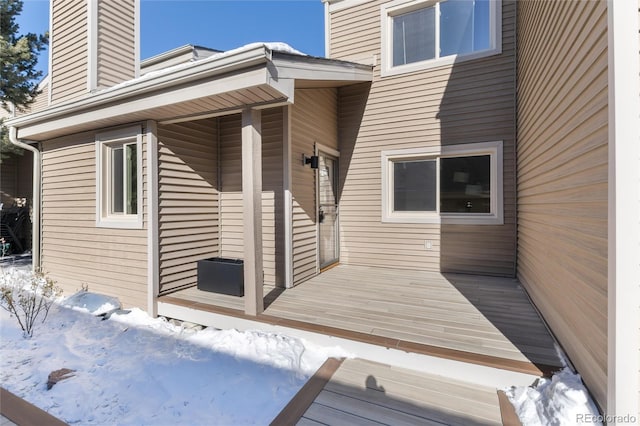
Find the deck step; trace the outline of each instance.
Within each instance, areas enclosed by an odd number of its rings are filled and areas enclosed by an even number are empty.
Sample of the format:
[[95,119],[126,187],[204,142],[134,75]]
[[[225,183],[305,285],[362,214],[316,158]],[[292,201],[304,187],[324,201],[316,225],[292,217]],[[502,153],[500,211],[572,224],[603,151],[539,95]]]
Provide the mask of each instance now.
[[272,425],[354,424],[369,425],[389,424],[398,425],[443,425],[503,424],[504,415],[501,411],[501,402],[498,394],[494,388],[444,378],[437,375],[427,374],[360,359],[328,360],[273,421]]

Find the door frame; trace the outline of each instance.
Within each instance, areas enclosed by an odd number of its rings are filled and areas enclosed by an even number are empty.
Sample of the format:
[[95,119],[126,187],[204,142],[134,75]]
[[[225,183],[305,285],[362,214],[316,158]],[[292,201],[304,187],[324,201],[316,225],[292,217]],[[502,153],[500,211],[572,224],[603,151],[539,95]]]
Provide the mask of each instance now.
[[[320,259],[320,233],[319,210],[320,204],[319,195],[319,185],[320,181],[319,176],[319,169],[315,169],[315,183],[314,187],[315,193],[315,208],[316,236],[316,274],[320,274],[321,270]],[[336,173],[336,179],[339,183],[340,157],[340,152],[337,150],[328,146],[315,142],[314,145],[314,155],[319,156],[321,152],[326,154],[335,158],[337,162]],[[339,212],[339,201],[338,184],[336,184],[336,203],[338,207],[337,211],[336,228],[336,232],[337,236],[336,241],[336,262],[332,263],[330,266],[337,264],[340,260],[340,242],[339,221],[340,217]]]

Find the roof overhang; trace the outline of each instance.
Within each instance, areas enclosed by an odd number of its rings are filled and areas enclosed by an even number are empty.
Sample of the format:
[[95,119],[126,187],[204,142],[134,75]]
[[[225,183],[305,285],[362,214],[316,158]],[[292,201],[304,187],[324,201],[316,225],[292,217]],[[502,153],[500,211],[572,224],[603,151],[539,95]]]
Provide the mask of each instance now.
[[262,108],[293,103],[295,87],[334,87],[372,80],[372,67],[340,61],[298,55],[274,51],[263,45],[197,61],[148,74],[139,78],[61,105],[56,105],[35,113],[7,120],[6,125],[18,128],[18,138],[39,141],[52,139],[60,136],[146,120],[168,121],[227,114],[248,108]]

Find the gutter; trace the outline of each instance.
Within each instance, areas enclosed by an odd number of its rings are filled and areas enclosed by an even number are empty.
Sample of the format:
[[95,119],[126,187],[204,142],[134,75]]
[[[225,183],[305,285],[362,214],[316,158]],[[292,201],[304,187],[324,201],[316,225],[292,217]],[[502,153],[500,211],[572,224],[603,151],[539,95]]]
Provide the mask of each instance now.
[[37,148],[22,141],[17,138],[18,130],[15,126],[9,126],[9,139],[11,143],[21,148],[33,152],[33,182],[32,205],[33,210],[32,225],[32,270],[35,272],[40,270],[41,263],[40,254],[40,240],[41,196],[41,153]]

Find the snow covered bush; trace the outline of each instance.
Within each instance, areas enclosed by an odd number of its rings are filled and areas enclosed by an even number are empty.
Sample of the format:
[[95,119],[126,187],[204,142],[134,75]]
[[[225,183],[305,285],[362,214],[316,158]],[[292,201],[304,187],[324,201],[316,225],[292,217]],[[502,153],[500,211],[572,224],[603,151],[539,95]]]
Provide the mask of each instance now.
[[15,269],[11,269],[0,276],[0,305],[17,319],[25,337],[32,337],[34,325],[38,317],[43,315],[42,322],[46,320],[49,311],[54,299],[60,296],[62,292],[52,279],[41,272],[22,271]]

